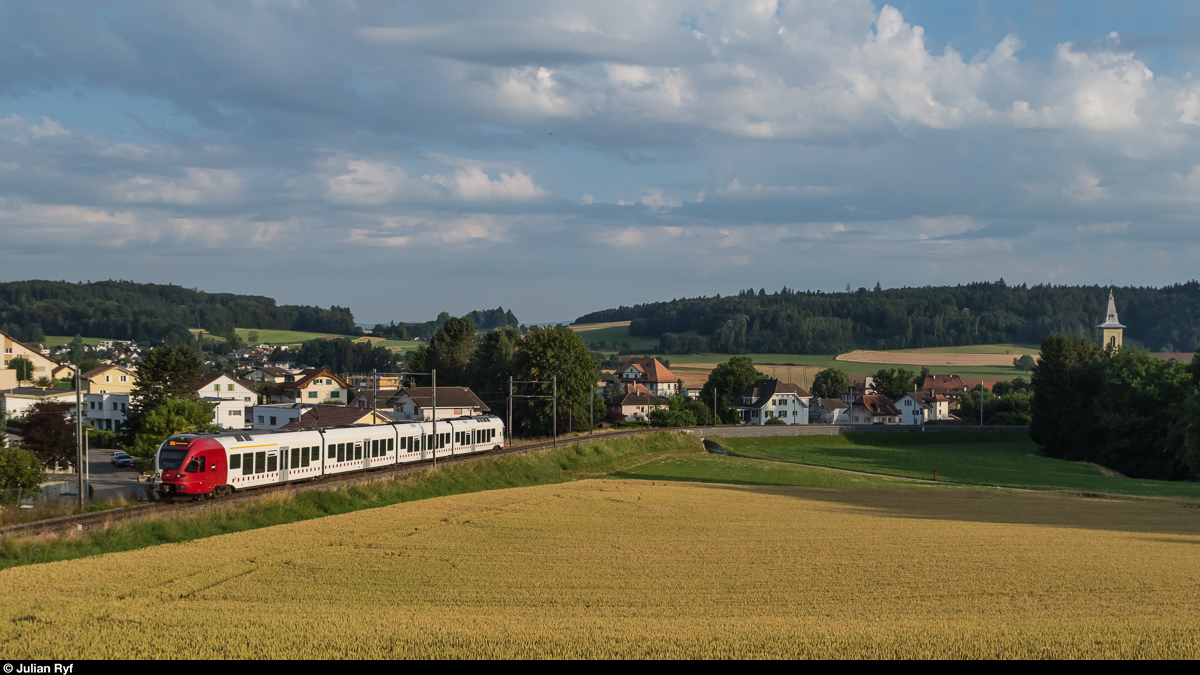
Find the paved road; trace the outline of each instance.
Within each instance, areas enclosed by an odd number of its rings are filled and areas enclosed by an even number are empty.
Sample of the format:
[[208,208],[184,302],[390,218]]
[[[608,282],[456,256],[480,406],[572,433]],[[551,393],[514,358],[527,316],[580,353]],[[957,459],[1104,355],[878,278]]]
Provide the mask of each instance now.
[[132,467],[117,468],[110,461],[115,450],[94,448],[89,451],[89,460],[90,476],[93,492],[93,499],[98,500],[123,494],[128,499],[136,499],[145,489],[148,484],[137,482],[138,471]]

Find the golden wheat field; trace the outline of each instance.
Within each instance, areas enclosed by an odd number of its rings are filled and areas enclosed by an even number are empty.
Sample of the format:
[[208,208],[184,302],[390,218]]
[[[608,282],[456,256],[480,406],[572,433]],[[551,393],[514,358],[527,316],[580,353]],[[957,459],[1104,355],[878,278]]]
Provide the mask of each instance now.
[[956,489],[844,490],[595,480],[433,499],[175,545],[0,571],[0,649],[7,659],[140,658],[175,659],[216,658],[652,657],[985,658],[1194,658],[1200,655],[1200,511],[1175,500],[1099,500],[1061,494]]

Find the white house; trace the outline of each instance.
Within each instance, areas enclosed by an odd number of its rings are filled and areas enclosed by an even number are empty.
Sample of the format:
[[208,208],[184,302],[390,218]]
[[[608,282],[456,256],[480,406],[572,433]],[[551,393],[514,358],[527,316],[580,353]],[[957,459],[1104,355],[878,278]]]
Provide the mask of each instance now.
[[72,410],[76,404],[76,392],[72,390],[63,390],[45,389],[34,387],[24,387],[0,391],[0,412],[4,413],[11,418],[25,418],[36,404],[44,402],[66,403]]
[[251,410],[258,401],[258,395],[247,386],[251,381],[236,380],[223,373],[216,372],[208,374],[192,385],[198,397],[214,406],[212,423],[225,429],[244,429],[250,426],[248,420]]
[[125,425],[130,402],[130,394],[126,392],[111,393],[107,392],[98,392],[85,394],[85,422],[100,430],[119,431]]
[[944,420],[949,420],[949,402],[946,397],[926,391],[909,392],[895,403],[895,407],[901,412],[901,423],[908,425],[922,425],[931,421]]
[[799,386],[776,379],[763,379],[757,381],[745,390],[734,400],[731,407],[738,411],[744,422],[761,425],[772,419],[779,419],[788,424],[808,424],[811,395]]
[[[467,415],[479,415],[491,410],[468,387],[437,387],[436,420]],[[433,390],[429,387],[404,387],[388,402],[393,411],[387,416],[399,420],[411,420],[434,419],[433,402]]]
[[616,372],[616,376],[626,387],[627,392],[635,391],[629,387],[634,384],[643,385],[652,396],[667,397],[680,393],[680,380],[655,358],[629,358]]

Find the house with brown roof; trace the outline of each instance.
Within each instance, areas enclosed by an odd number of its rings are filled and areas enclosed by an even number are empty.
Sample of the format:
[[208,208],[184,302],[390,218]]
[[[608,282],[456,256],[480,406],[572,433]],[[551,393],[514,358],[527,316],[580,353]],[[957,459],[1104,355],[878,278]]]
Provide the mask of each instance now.
[[272,403],[343,403],[348,401],[351,388],[347,382],[323,368],[309,368],[296,375],[296,381],[283,383],[268,389],[268,397]]
[[680,379],[655,358],[630,358],[622,358],[622,366],[616,371],[615,375],[626,387],[626,391],[632,391],[629,387],[634,384],[643,385],[652,395],[665,397],[681,393],[680,386]]
[[868,395],[860,397],[851,404],[849,423],[862,425],[879,424],[901,424],[902,414],[888,397],[881,395]]
[[738,412],[743,423],[762,425],[772,419],[778,419],[787,424],[808,424],[811,394],[796,384],[783,382],[777,379],[760,379],[747,388],[732,402],[731,407]]
[[348,425],[365,425],[390,424],[394,422],[384,415],[370,410],[363,410],[349,406],[327,405],[301,406],[299,417],[278,428],[289,430],[320,429]]
[[669,401],[664,398],[654,396],[647,393],[627,393],[617,399],[609,400],[608,407],[609,412],[619,412],[626,421],[646,421],[654,410],[669,408]]
[[2,360],[0,368],[8,369],[10,363],[13,359],[22,357],[30,361],[33,365],[32,382],[42,377],[50,377],[53,370],[58,364],[43,353],[39,347],[31,346],[16,340],[6,333],[0,331],[0,356]]
[[840,399],[814,399],[810,411],[810,421],[822,424],[846,424],[850,406]]
[[907,394],[895,403],[896,408],[901,411],[901,423],[908,425],[915,425],[919,426],[932,421],[943,421],[949,419],[949,400],[944,396],[926,391],[916,391]]
[[934,394],[944,396],[953,406],[969,388],[958,375],[927,375],[917,380],[917,389]]
[[[433,387],[402,387],[388,402],[391,412],[388,417],[398,420],[408,420],[435,419]],[[468,387],[438,387],[436,391],[436,419],[443,419],[467,415],[472,416],[484,414],[490,410]]]
[[89,371],[82,375],[84,389],[89,393],[103,394],[112,393],[127,393],[133,391],[137,383],[137,376],[133,370],[118,365],[108,364]]

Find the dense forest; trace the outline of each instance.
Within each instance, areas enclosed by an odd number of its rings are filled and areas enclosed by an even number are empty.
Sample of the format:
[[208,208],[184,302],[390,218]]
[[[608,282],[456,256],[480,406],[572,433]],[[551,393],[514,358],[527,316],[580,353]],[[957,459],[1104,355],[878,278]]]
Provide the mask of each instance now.
[[76,335],[127,340],[167,341],[172,344],[188,344],[191,340],[188,328],[203,328],[213,334],[227,336],[237,327],[347,334],[360,334],[349,309],[335,306],[327,309],[311,306],[277,305],[273,299],[260,296],[208,293],[172,285],[145,284],[126,281],[107,281],[83,283],[32,280],[0,283],[0,330],[26,341],[39,342],[47,335]]
[[[422,323],[378,324],[371,330],[373,335],[403,340],[410,340],[418,338],[428,340],[451,319],[449,313],[442,311],[435,320]],[[502,306],[492,310],[474,310],[460,318],[471,320],[478,330],[487,331],[497,328],[519,328],[519,321],[511,310],[505,310]]]
[[[942,287],[882,289],[837,293],[784,290],[775,293],[747,290],[733,296],[683,299],[599,311],[579,317],[576,323],[631,320],[631,334],[658,338],[663,353],[838,353],[856,349],[897,349],[999,343],[1038,343],[1051,334],[1092,338],[1105,313],[1109,288],[1096,286],[1010,286],[1001,281]],[[1114,287],[1120,321],[1127,326],[1124,338],[1154,351],[1191,352],[1200,347],[1200,283],[1194,280],[1161,288]]]

